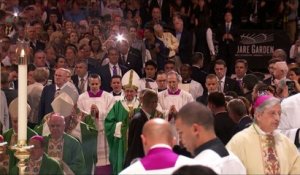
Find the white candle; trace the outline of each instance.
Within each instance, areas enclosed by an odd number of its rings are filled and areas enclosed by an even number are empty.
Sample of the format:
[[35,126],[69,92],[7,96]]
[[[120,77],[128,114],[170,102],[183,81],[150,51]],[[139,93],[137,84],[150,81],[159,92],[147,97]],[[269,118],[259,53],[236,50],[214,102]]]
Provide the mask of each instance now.
[[24,49],[22,49],[20,55],[21,58],[24,58],[25,57],[25,53]]
[[[21,140],[26,141],[27,139],[27,64],[24,65],[20,64],[18,66],[18,140]],[[24,49],[22,49],[20,56],[20,57],[24,57],[25,55]]]

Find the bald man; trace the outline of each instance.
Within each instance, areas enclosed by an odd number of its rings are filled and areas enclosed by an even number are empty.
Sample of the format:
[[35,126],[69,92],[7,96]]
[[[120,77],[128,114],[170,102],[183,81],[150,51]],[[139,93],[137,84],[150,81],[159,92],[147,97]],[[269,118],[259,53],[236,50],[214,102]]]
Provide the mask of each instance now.
[[75,175],[79,175],[87,173],[86,172],[86,167],[84,158],[81,146],[79,142],[73,137],[65,133],[64,134],[65,126],[65,121],[63,116],[57,113],[52,113],[48,122],[48,124],[50,131],[50,135],[44,137],[45,141],[45,151],[49,156],[58,160],[64,165],[64,172],[69,174],[71,170]]
[[144,149],[146,156],[139,160],[134,163],[120,173],[120,175],[144,174],[170,174],[181,166],[191,164],[196,164],[192,159],[179,155],[175,154],[172,150],[172,146],[173,146],[175,142],[175,138],[172,132],[171,125],[167,121],[157,118],[147,121],[143,128],[141,137]]

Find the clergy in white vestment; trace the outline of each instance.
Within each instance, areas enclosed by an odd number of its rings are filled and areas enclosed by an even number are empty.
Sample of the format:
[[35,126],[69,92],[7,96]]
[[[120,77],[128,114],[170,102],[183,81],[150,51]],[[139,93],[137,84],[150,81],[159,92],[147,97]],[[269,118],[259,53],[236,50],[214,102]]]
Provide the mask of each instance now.
[[107,92],[100,89],[101,83],[101,77],[97,74],[91,74],[88,79],[89,83],[90,91],[85,92],[80,95],[77,103],[77,107],[83,112],[87,114],[89,114],[95,117],[94,119],[96,122],[96,126],[98,130],[97,149],[97,156],[98,158],[97,167],[106,167],[110,164],[109,159],[109,149],[108,145],[104,131],[104,121],[108,113],[114,104],[115,100],[111,94]]
[[181,107],[190,102],[195,101],[190,93],[185,91],[178,88],[178,85],[180,81],[180,76],[177,72],[173,71],[171,71],[167,73],[167,83],[168,85],[167,90],[161,91],[158,95],[159,105],[166,119],[172,124],[173,130],[174,133],[177,139],[177,144],[179,144],[178,139],[178,135],[176,132],[174,124],[174,119],[176,115],[176,114],[181,108]]
[[292,96],[285,99],[281,102],[281,110],[282,110],[279,127],[278,126],[279,131],[285,135],[289,138],[290,138],[292,142],[294,142],[300,152],[300,149],[300,123],[300,112],[299,108],[300,104],[300,93],[297,94]]
[[157,118],[147,121],[143,128],[142,134],[141,136],[145,154],[146,153],[145,157],[138,160],[122,171],[121,170],[120,175],[145,174],[160,174],[158,175],[167,174],[171,174],[177,169],[185,165],[195,165],[196,163],[194,160],[177,154],[172,151],[172,147],[174,142],[173,132],[170,124],[166,121],[162,119]]
[[170,120],[172,120],[178,110],[183,106],[188,103],[193,101],[193,98],[191,94],[178,88],[178,85],[180,81],[180,76],[177,72],[173,71],[171,71],[167,73],[167,78],[168,88],[158,94],[159,100],[159,104],[161,107],[166,117]]
[[112,94],[116,102],[120,100],[123,100],[125,95],[123,90],[122,87],[122,77],[118,75],[113,75],[111,79],[111,87],[113,90],[109,93]]
[[157,89],[158,86],[157,85],[155,79],[155,77],[157,69],[157,64],[152,60],[150,60],[145,63],[144,73],[145,71],[145,77],[140,79],[140,82],[139,91],[141,91],[147,88],[150,89]]
[[295,145],[284,135],[276,131],[279,124],[281,112],[280,100],[271,96],[264,95],[258,97],[253,105],[254,109],[254,124],[235,135],[229,142],[226,147],[240,158],[240,159],[245,166],[248,174],[300,174],[300,156]]
[[181,140],[182,145],[187,148],[188,151],[191,152],[198,164],[210,167],[218,174],[246,174],[245,168],[240,160],[232,153],[227,150],[222,142],[216,135],[214,129],[214,117],[211,111],[205,106],[197,102],[192,102],[182,107],[178,112],[175,124]]
[[199,82],[192,80],[191,75],[192,73],[191,66],[187,64],[183,64],[180,69],[180,72],[182,79],[181,83],[179,83],[179,88],[188,92],[193,96],[193,97],[195,101],[198,97],[202,96],[203,92],[203,88],[201,84]]

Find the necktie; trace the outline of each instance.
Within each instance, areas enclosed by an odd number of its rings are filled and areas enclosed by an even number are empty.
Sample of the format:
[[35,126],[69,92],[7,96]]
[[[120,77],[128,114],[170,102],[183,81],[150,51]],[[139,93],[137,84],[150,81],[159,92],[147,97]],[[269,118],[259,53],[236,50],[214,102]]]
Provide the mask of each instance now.
[[114,64],[113,69],[113,76],[117,75],[117,68]]
[[226,33],[229,33],[230,30],[229,23],[226,23]]
[[79,86],[80,93],[83,93],[84,89],[85,82],[84,78],[81,78],[80,81],[80,88]]
[[242,88],[242,80],[240,79],[236,81],[238,82],[240,87]]
[[222,81],[221,80],[219,81],[218,82],[219,87],[218,85],[218,91],[221,92],[223,92],[222,85]]
[[123,55],[122,54],[121,58],[124,64],[126,64],[125,56]]
[[264,167],[265,174],[280,174],[280,165],[278,159],[277,153],[275,147],[275,139],[273,135],[265,135],[267,136],[263,136],[261,141],[262,147],[262,151],[263,161],[265,166]]

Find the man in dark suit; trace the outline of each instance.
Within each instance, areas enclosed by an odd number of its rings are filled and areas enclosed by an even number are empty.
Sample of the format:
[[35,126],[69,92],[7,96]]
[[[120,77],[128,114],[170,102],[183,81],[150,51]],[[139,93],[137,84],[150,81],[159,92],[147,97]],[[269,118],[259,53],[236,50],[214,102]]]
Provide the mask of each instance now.
[[233,66],[235,59],[235,55],[237,51],[237,47],[240,39],[238,26],[232,23],[232,16],[231,12],[226,12],[224,17],[225,19],[225,23],[222,24],[219,28],[219,33],[218,37],[219,45],[219,57],[225,60],[226,63],[228,68],[228,72],[230,75],[233,71]]
[[118,50],[119,48],[120,54],[119,64],[124,66],[128,68],[129,69],[133,69],[141,78],[142,76],[142,71],[143,67],[142,56],[140,51],[130,46],[127,40],[122,40],[124,41],[118,42],[117,46]]
[[39,50],[44,50],[45,48],[45,43],[42,42],[38,40],[38,38],[37,34],[38,34],[34,27],[35,23],[32,24],[28,26],[27,27],[27,36],[29,40],[29,45],[33,51],[34,52],[38,51]]
[[4,93],[6,98],[7,104],[8,106],[18,95],[18,91],[15,89],[11,89],[9,85],[11,83],[12,83],[9,79],[9,72],[7,71],[2,70],[1,73],[1,89]]
[[39,108],[38,119],[39,123],[40,123],[44,116],[49,113],[53,111],[51,104],[55,97],[56,96],[60,93],[60,91],[65,84],[68,80],[68,74],[67,70],[63,68],[60,68],[55,71],[55,72],[54,78],[55,84],[53,84],[45,86],[42,92],[40,102]]
[[112,89],[110,85],[111,79],[112,76],[117,75],[122,76],[126,73],[128,69],[124,66],[119,64],[119,52],[117,48],[116,48],[113,47],[108,50],[108,56],[109,62],[108,64],[101,67],[100,68],[98,73],[101,77],[102,82],[101,83],[101,89],[106,91],[111,93]]
[[74,74],[71,78],[79,93],[80,94],[86,91],[89,91],[88,80],[88,66],[86,62],[84,61],[80,61],[76,63],[75,68],[75,76]]
[[126,156],[125,163],[125,167],[129,166],[132,161],[137,158],[141,158],[145,156],[144,152],[142,142],[140,135],[142,134],[142,130],[144,125],[148,120],[153,118],[156,117],[163,117],[161,116],[155,116],[156,109],[158,101],[158,97],[156,92],[152,90],[148,89],[147,89],[143,92],[141,100],[142,106],[141,110],[134,114],[134,115],[129,125],[128,138],[128,150]]
[[244,129],[250,126],[253,122],[253,121],[252,117],[248,115],[247,109],[246,106],[242,100],[238,99],[232,99],[234,100],[230,100],[227,105],[227,108],[229,115],[233,121],[237,124],[236,128],[234,129],[234,133],[236,133],[243,130]]
[[191,60],[190,59],[192,55],[193,47],[193,33],[184,28],[184,24],[182,18],[179,16],[175,16],[174,18],[173,16],[173,21],[175,32],[176,32],[175,35],[179,42],[179,45],[178,50],[176,54],[179,56],[182,63],[183,64],[191,64]]
[[242,95],[243,94],[239,84],[238,83],[238,82],[228,77],[226,77],[227,68],[226,64],[224,60],[218,59],[220,60],[216,60],[214,68],[215,74],[217,75],[219,83],[219,91],[225,93],[229,91],[233,91],[237,93],[238,95]]
[[218,80],[217,76],[213,74],[210,74],[206,76],[206,80],[205,84],[206,90],[204,90],[203,95],[197,98],[196,101],[200,103],[201,103],[206,106],[208,102],[208,96],[210,93],[217,92],[219,88]]
[[171,18],[170,17],[170,4],[169,0],[151,0],[150,5],[150,9],[154,9],[152,8],[156,7],[160,8],[161,12],[161,20],[167,23],[169,23]]
[[205,91],[206,87],[205,84],[207,73],[201,68],[203,68],[203,64],[204,58],[203,54],[199,52],[195,53],[194,53],[192,57],[192,73],[191,78],[196,81],[200,83],[204,89]]
[[208,97],[208,106],[211,110],[214,116],[214,126],[217,137],[222,141],[225,146],[227,143],[231,138],[233,136],[236,125],[229,116],[227,111],[226,110],[226,106],[225,97],[223,93],[221,92],[212,92],[214,93],[210,93]]

